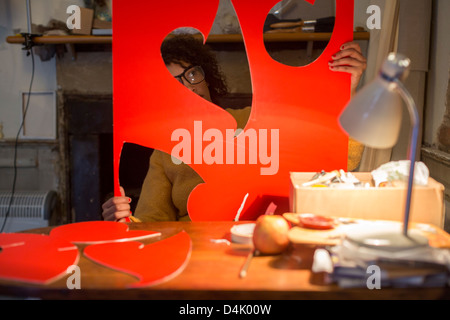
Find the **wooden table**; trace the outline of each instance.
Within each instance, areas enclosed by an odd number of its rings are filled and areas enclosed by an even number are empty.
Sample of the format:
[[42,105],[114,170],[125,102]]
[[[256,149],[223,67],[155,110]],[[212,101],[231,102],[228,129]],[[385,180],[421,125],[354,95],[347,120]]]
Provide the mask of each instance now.
[[[366,288],[352,289],[345,289],[325,283],[323,274],[315,274],[311,272],[312,260],[315,246],[295,245],[282,255],[253,257],[246,278],[239,278],[239,272],[252,248],[247,245],[210,241],[217,239],[230,239],[230,228],[236,223],[232,222],[160,222],[158,223],[130,223],[130,229],[159,231],[163,234],[159,238],[144,240],[145,244],[163,239],[185,230],[192,239],[192,252],[188,264],[182,272],[173,279],[154,286],[136,289],[129,289],[125,286],[137,281],[132,276],[107,268],[93,262],[81,254],[78,265],[81,271],[81,289],[67,289],[66,283],[68,275],[48,285],[27,285],[4,281],[0,281],[0,296],[17,297],[36,297],[44,299],[186,299],[192,300],[201,299],[227,300],[246,299],[256,300],[275,299],[291,300],[304,299],[448,299],[450,295],[449,288],[392,289],[394,288],[385,288],[371,290]],[[51,228],[44,228],[28,231],[34,233],[48,234]],[[85,248],[78,246],[81,252]]]

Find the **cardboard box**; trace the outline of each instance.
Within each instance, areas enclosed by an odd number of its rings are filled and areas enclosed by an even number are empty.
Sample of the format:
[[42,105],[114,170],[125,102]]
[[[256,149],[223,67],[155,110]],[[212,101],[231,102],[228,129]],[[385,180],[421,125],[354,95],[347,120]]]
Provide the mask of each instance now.
[[94,29],[112,29],[112,22],[108,21],[106,21],[98,19],[94,19],[92,27]]
[[80,17],[81,15],[80,26],[82,28],[78,29],[74,28],[72,31],[73,34],[80,35],[90,35],[91,33],[93,22],[94,15],[94,11],[93,9],[85,8],[80,8]]
[[[328,216],[368,219],[403,221],[406,198],[406,187],[374,187],[371,172],[354,172],[354,176],[364,183],[370,182],[371,188],[339,189],[328,187],[303,187],[303,183],[309,181],[315,173],[311,172],[290,172],[290,211],[296,213],[313,213]],[[427,186],[419,186],[415,185],[413,190],[410,214],[410,221],[432,224],[443,229],[444,219],[444,186],[430,177]]]

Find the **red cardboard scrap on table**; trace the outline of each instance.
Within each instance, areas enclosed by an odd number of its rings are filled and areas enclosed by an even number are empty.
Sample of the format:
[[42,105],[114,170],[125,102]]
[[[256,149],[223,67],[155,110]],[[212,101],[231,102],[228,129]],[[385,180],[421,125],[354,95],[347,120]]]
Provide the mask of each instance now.
[[47,284],[65,275],[68,267],[78,263],[79,253],[76,246],[65,240],[39,234],[15,233],[2,233],[0,236],[0,279],[39,284]]
[[[233,220],[245,196],[249,194],[240,216],[240,220],[252,220],[261,215],[270,203],[275,203],[280,213],[289,210],[289,172],[310,172],[346,168],[347,160],[348,137],[340,129],[336,119],[350,98],[350,74],[329,71],[328,63],[343,43],[353,40],[353,0],[336,0],[336,17],[334,30],[327,46],[318,59],[309,65],[298,67],[286,66],[272,59],[266,51],[263,40],[263,26],[268,13],[278,0],[231,0],[239,20],[250,68],[253,92],[252,111],[243,133],[254,132],[260,144],[266,141],[264,158],[260,149],[256,163],[237,163],[235,153],[233,161],[210,164],[203,162],[189,164],[205,181],[194,189],[188,200],[188,211],[192,221]],[[123,143],[129,142],[156,149],[170,154],[178,142],[170,140],[172,133],[179,128],[187,129],[194,137],[195,123],[201,121],[202,134],[211,129],[224,139],[214,141],[215,150],[226,150],[231,147],[238,149],[237,137],[227,138],[226,129],[236,129],[236,122],[229,113],[186,89],[168,71],[161,57],[160,46],[166,36],[179,27],[193,27],[200,31],[206,43],[217,12],[219,0],[193,0],[151,1],[139,0],[130,5],[127,1],[114,1],[113,37],[114,151],[115,193],[119,195],[119,162]],[[203,156],[211,146],[208,142],[202,141]],[[251,151],[245,145],[247,156]],[[309,0],[312,6],[316,1]]]
[[160,232],[141,230],[129,230],[127,225],[122,223],[103,221],[89,221],[63,225],[53,228],[48,235],[21,233],[6,233],[0,234],[0,279],[27,283],[48,284],[68,274],[68,268],[73,265],[78,265],[79,251],[75,244],[83,244],[88,246],[83,249],[84,255],[94,261],[112,269],[131,274],[139,278],[139,282],[130,287],[139,287],[151,285],[169,280],[181,272],[189,260],[192,244],[190,237],[184,230],[166,239],[145,245],[136,241],[161,236]]
[[188,261],[191,253],[192,243],[190,237],[184,230],[177,234],[166,239],[153,243],[145,245],[135,241],[120,243],[115,242],[100,244],[89,246],[84,250],[84,255],[94,261],[115,270],[130,274],[138,278],[140,281],[129,286],[134,288],[154,285],[168,280],[181,273]]

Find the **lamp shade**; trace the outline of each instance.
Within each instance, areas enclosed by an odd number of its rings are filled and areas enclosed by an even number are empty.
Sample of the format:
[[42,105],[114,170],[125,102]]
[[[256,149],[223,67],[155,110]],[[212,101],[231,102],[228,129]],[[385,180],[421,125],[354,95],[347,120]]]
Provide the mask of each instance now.
[[401,54],[394,53],[390,53],[383,65],[377,77],[370,83],[357,92],[344,109],[339,118],[339,122],[342,129],[355,139],[369,147],[382,149],[393,147],[397,141],[401,127],[402,119],[403,100],[396,89],[396,84],[394,80],[406,77],[407,72],[410,64],[410,60]]

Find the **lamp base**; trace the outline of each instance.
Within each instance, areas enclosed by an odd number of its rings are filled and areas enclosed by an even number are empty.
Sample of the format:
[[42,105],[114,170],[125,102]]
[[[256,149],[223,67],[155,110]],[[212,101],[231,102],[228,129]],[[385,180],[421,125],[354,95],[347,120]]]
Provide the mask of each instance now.
[[424,247],[429,245],[428,238],[421,233],[413,229],[408,231],[407,236],[400,232],[383,232],[375,233],[368,235],[351,235],[346,237],[347,240],[359,246],[368,247],[368,248],[386,251],[398,251],[412,249],[420,247]]

